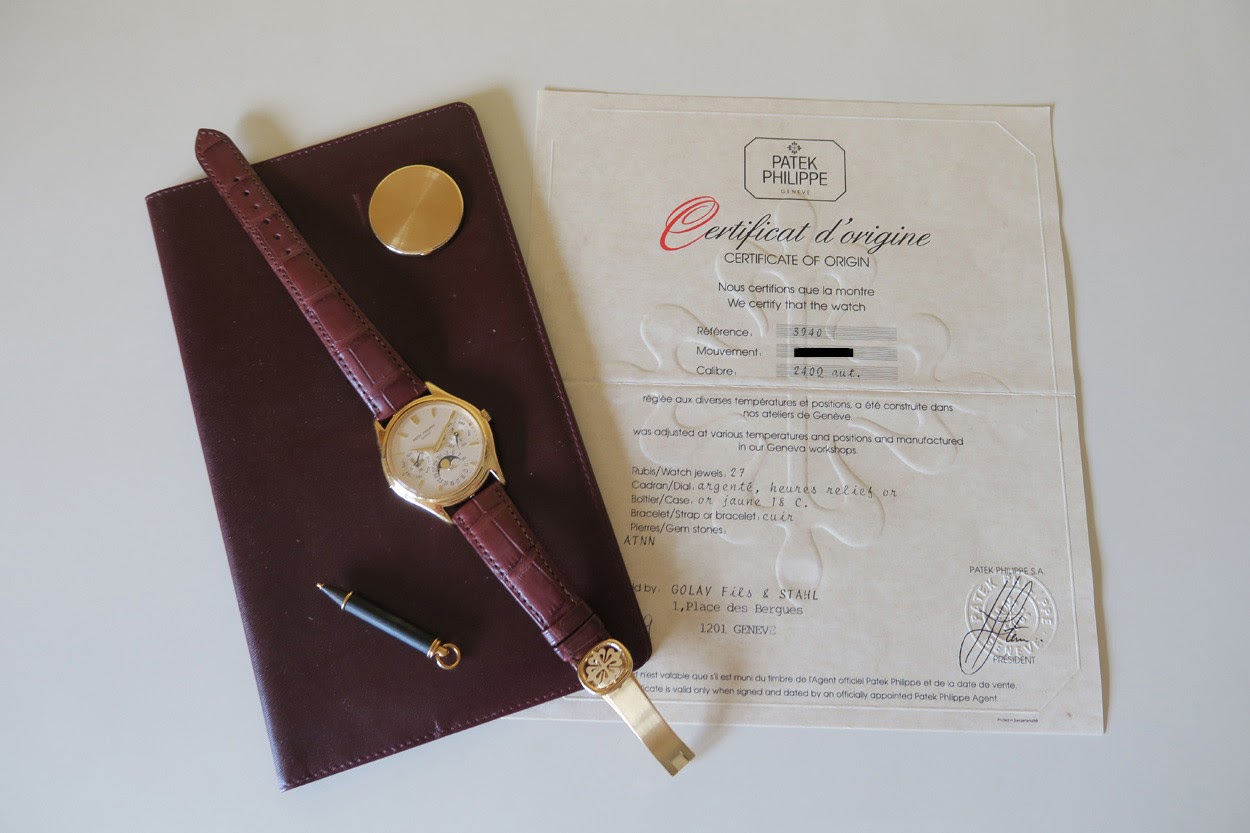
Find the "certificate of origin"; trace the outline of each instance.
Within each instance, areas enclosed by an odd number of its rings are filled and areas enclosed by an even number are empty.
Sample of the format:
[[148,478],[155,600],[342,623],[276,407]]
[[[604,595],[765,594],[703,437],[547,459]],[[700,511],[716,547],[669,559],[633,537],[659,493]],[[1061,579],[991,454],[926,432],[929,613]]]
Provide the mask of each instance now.
[[[540,98],[531,270],[543,317],[657,651],[637,676],[670,719],[687,722],[1078,732],[1102,732],[1102,695],[1069,320],[1049,108],[944,106],[627,96],[547,91]],[[587,716],[599,710],[575,697],[544,707],[546,715]]]

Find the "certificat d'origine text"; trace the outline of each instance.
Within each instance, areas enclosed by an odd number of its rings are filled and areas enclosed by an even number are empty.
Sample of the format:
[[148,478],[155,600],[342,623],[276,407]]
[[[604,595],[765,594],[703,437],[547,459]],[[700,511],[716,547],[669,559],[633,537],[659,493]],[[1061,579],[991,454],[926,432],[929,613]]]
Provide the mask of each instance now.
[[[1067,305],[1048,110],[641,97],[548,92],[542,98],[532,271],[543,315],[657,651],[638,677],[674,719],[724,722],[1098,732],[1103,723]],[[551,709],[577,714],[575,701]]]

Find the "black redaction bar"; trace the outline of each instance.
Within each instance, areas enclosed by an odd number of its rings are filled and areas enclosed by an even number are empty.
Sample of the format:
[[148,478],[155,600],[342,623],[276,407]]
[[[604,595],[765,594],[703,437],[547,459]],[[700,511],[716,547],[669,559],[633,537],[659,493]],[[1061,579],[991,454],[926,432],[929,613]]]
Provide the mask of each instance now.
[[854,348],[844,347],[795,347],[792,354],[796,358],[850,358],[854,356]]

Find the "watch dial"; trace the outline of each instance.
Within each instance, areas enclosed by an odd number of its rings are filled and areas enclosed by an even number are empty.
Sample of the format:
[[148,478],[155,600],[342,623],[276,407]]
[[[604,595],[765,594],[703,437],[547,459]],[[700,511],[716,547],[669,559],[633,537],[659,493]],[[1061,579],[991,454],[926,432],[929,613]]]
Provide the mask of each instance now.
[[419,498],[443,502],[465,488],[481,470],[485,454],[485,437],[477,418],[463,406],[443,400],[421,402],[396,418],[402,421],[387,427],[385,455],[391,474]]

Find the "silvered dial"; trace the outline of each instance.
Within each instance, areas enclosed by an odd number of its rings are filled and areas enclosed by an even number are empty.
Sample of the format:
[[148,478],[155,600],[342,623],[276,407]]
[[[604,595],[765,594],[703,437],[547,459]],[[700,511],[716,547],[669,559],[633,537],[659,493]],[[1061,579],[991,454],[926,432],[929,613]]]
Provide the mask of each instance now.
[[486,460],[487,444],[482,425],[476,414],[457,402],[439,398],[419,400],[398,414],[387,428],[383,453],[386,466],[392,478],[416,498],[437,503],[456,501],[479,478]]

